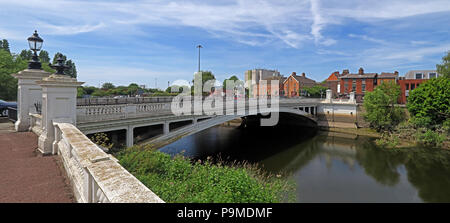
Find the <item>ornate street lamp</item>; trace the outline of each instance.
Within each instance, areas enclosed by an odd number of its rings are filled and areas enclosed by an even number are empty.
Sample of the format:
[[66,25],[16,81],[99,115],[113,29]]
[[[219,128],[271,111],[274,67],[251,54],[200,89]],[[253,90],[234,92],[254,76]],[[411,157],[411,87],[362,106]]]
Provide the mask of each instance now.
[[40,51],[43,43],[43,39],[39,37],[39,36],[36,30],[35,30],[34,34],[27,39],[29,44],[30,49],[34,52],[34,56],[33,54],[31,61],[29,61],[28,66],[29,69],[41,69],[41,64],[38,57],[37,52],[38,51]]
[[71,67],[65,65],[64,62],[65,61],[62,56],[61,53],[57,59],[57,63],[54,65],[49,64],[49,66],[57,71],[55,74],[60,75],[65,75],[63,71],[67,69]]

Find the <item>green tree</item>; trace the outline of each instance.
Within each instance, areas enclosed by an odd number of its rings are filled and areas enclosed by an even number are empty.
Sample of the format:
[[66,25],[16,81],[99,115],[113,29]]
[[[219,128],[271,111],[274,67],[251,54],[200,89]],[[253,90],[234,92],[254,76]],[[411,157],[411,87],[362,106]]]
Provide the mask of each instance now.
[[[308,93],[310,97],[320,97],[325,95],[326,91],[329,88],[320,85],[316,85],[312,87],[306,87],[302,89]],[[299,89],[299,94],[301,94],[301,89]]]
[[17,79],[10,75],[16,73],[21,70],[25,70],[27,66],[27,62],[23,60],[19,57],[13,57],[7,50],[0,49],[0,99],[7,100],[17,100]]
[[[44,50],[42,50],[40,51],[38,56],[40,61],[44,64],[44,63],[47,64],[50,62],[50,58],[48,52]],[[30,52],[31,54],[31,51]]]
[[106,90],[115,88],[115,87],[112,83],[108,82],[107,82],[103,84],[101,88],[102,89]]
[[85,89],[83,89],[85,88],[81,86],[77,88],[77,96],[78,98],[82,98],[86,93]]
[[1,41],[0,40],[1,45],[0,48],[4,50],[9,53],[11,53],[10,50],[10,48],[8,40],[4,39]]
[[83,88],[87,95],[90,95],[97,90],[97,88],[93,86],[85,86],[87,87],[83,87]]
[[237,76],[234,75],[232,76],[228,79],[225,79],[223,82],[223,89],[225,92],[226,88],[226,84],[227,80],[230,80],[235,82],[235,87],[242,86],[243,88],[243,83],[244,85],[243,81],[240,81]]
[[378,131],[385,130],[392,131],[394,127],[400,123],[404,119],[404,115],[402,109],[394,105],[396,104],[400,93],[400,87],[396,83],[390,82],[383,82],[380,86],[376,87],[373,92],[368,92],[365,96],[363,105],[366,111],[365,117],[370,123],[372,127]]
[[442,59],[442,64],[438,64],[436,65],[438,73],[443,75],[447,77],[448,79],[450,76],[450,51],[448,51],[446,57],[445,55]]
[[22,50],[20,54],[19,53],[19,57],[23,59],[24,60],[28,61],[31,60],[33,53],[31,50]]
[[410,92],[410,94],[408,98],[407,107],[412,117],[414,123],[419,126],[426,127],[430,127],[431,125],[442,124],[445,120],[450,118],[450,78],[444,76],[440,76],[440,77],[429,80],[422,84],[417,88]]

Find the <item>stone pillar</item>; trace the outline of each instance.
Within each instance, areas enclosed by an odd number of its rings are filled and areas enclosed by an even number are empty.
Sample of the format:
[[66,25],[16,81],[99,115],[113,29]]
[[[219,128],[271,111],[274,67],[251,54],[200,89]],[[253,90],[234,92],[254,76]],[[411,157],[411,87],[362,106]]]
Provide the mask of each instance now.
[[163,134],[165,135],[169,133],[170,129],[169,126],[170,128],[170,123],[169,122],[165,122],[163,125]]
[[134,144],[134,128],[131,126],[130,125],[127,129],[126,134],[126,146],[128,147],[132,147]]
[[67,122],[76,125],[76,105],[77,87],[82,85],[85,82],[79,82],[74,78],[64,75],[59,75],[53,74],[48,77],[40,81],[36,81],[42,88],[42,133],[39,138],[38,145],[38,150],[44,154],[52,154],[52,144],[55,139],[53,121],[57,120],[60,122]]
[[331,89],[327,89],[326,92],[326,100],[327,102],[331,102],[332,98],[332,90]]
[[30,126],[30,118],[29,113],[37,113],[34,103],[42,103],[42,87],[35,82],[43,79],[51,74],[43,70],[37,69],[26,69],[24,70],[12,75],[13,76],[18,79],[18,86],[17,109],[17,120],[15,124],[15,130],[20,132],[24,131],[28,131]]
[[351,91],[353,92],[350,92],[350,95],[349,102],[354,103],[355,101],[355,92]]

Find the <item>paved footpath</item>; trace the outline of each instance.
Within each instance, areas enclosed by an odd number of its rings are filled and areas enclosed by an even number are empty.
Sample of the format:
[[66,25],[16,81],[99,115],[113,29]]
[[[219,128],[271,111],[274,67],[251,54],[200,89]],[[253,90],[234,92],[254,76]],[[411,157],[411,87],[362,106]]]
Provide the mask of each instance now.
[[33,132],[0,132],[0,203],[7,202],[26,202],[39,203],[43,202],[47,203],[74,202],[72,192],[67,180],[60,166],[60,161],[58,156],[40,156],[36,151],[38,138]]

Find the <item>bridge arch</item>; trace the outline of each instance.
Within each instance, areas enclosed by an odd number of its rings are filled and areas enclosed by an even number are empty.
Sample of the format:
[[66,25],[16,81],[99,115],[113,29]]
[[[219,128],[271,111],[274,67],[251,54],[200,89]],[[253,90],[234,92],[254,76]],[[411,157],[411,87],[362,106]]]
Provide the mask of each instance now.
[[227,122],[239,118],[243,118],[252,116],[263,115],[263,119],[266,114],[276,112],[280,114],[284,113],[297,116],[303,118],[308,126],[317,127],[317,122],[314,113],[310,110],[311,113],[306,112],[298,108],[291,108],[281,107],[277,109],[271,108],[260,109],[262,110],[256,114],[232,115],[226,115],[214,116],[199,122],[193,122],[195,123],[172,131],[158,137],[156,137],[143,144],[159,144],[165,141],[168,143],[170,143],[179,139],[199,132],[210,128]]

